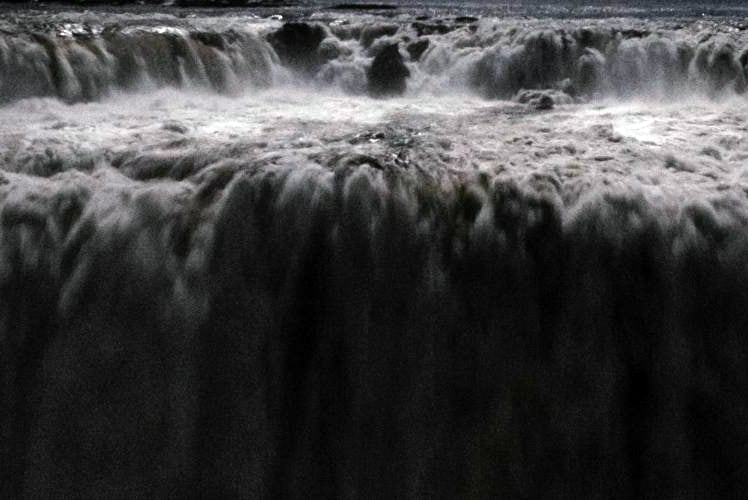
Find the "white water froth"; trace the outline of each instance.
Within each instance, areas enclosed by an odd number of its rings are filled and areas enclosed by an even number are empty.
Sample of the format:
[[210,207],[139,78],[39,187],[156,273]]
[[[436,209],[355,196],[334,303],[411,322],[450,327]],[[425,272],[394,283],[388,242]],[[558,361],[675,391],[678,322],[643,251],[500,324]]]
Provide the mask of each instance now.
[[652,101],[607,102],[561,105],[551,111],[539,112],[515,103],[497,103],[470,96],[414,97],[380,100],[337,93],[277,88],[244,97],[228,98],[205,93],[164,90],[142,96],[136,100],[124,95],[99,102],[67,105],[53,99],[28,99],[0,108],[0,152],[5,172],[49,176],[74,168],[88,172],[115,165],[133,179],[160,178],[167,174],[148,172],[149,161],[175,162],[188,158],[200,162],[178,176],[198,175],[200,169],[226,159],[249,162],[266,157],[271,163],[288,164],[298,161],[327,164],[331,152],[370,154],[382,160],[402,152],[415,167],[428,171],[480,171],[517,179],[536,173],[558,177],[563,192],[586,191],[592,185],[636,182],[678,197],[741,189],[748,148],[744,142],[746,102],[740,98],[718,102],[703,98],[691,100],[687,105]]

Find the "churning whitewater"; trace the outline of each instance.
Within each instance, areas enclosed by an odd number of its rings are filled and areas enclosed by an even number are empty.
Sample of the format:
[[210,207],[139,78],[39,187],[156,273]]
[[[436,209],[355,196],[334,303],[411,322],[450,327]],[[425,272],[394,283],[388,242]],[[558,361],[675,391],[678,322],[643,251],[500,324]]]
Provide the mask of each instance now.
[[673,15],[581,18],[475,15],[413,10],[356,11],[346,6],[293,16],[243,10],[39,10],[3,7],[0,23],[0,498],[513,498],[736,497],[748,489],[748,340],[748,100],[748,25],[742,17]]

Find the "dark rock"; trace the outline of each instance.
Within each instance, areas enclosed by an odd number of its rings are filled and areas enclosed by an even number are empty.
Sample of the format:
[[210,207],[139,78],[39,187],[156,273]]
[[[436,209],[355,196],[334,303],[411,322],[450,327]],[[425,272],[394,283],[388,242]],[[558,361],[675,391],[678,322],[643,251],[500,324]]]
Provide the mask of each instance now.
[[583,28],[574,32],[573,36],[580,48],[592,47],[593,48],[600,48],[605,46],[610,36],[608,33],[588,28]]
[[708,156],[720,161],[723,159],[722,154],[718,148],[711,146],[707,146],[702,149],[700,153],[701,155]]
[[413,28],[419,36],[438,34],[442,35],[454,30],[455,27],[443,24],[431,23],[415,22],[411,24]]
[[573,102],[572,98],[566,94],[556,89],[532,90],[523,89],[518,92],[514,99],[517,102],[527,104],[537,110],[550,110],[557,104],[567,104]]
[[173,132],[181,134],[185,134],[189,131],[188,127],[178,122],[174,121],[165,122],[162,126],[162,129]]
[[542,95],[535,101],[534,105],[535,109],[542,110],[549,110],[553,108],[555,103],[553,99],[548,95]]
[[384,131],[369,130],[365,132],[359,133],[354,136],[347,141],[352,145],[364,143],[375,143],[385,139],[386,135]]
[[317,50],[317,54],[320,60],[325,62],[330,60],[337,59],[343,53],[341,49],[340,43],[338,39],[334,37],[328,37],[321,43]]
[[216,48],[220,50],[224,50],[226,45],[224,38],[219,33],[209,32],[194,32],[190,34],[192,38],[204,44],[204,45]]
[[380,4],[358,3],[342,3],[329,8],[332,10],[394,10],[398,8],[396,5],[388,4]]
[[378,97],[397,95],[401,95],[406,89],[406,78],[410,77],[410,72],[404,63],[397,44],[391,44],[381,49],[374,59],[370,67],[367,72],[367,77],[368,91],[370,95]]
[[621,35],[626,39],[631,38],[643,38],[648,36],[652,33],[648,30],[630,29],[625,29],[620,31]]
[[304,23],[286,23],[278,30],[268,36],[268,41],[274,49],[283,63],[303,72],[312,73],[318,69],[322,62],[317,50],[326,35],[325,31],[321,26]]
[[418,61],[429,46],[430,43],[428,39],[422,39],[409,44],[408,44],[406,48],[410,56],[411,60]]

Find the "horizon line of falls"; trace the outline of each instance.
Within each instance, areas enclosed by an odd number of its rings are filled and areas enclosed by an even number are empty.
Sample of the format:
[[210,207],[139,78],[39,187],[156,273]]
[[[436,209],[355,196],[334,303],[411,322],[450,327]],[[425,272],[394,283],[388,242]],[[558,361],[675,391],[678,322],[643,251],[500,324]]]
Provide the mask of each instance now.
[[[306,154],[289,148],[266,151],[246,137],[215,144],[188,134],[124,151],[107,151],[86,166],[19,167],[3,157],[0,173],[0,498],[144,498],[502,498],[737,497],[748,488],[748,364],[748,187],[733,186],[707,193],[685,183],[669,190],[580,174],[577,184],[550,171],[519,175],[473,170],[448,163],[430,147],[387,136],[352,134]],[[0,86],[5,101],[32,96],[55,96],[72,103],[144,86],[200,86],[230,93],[283,81],[336,86],[348,92],[382,95],[463,83],[490,97],[509,98],[523,88],[552,89],[569,96],[624,95],[698,87],[708,95],[745,90],[745,52],[712,39],[691,45],[654,34],[598,30],[502,32],[467,23],[445,33],[395,25],[369,34],[366,27],[281,27],[265,34],[116,29],[76,38],[5,34],[0,37]],[[672,178],[691,180],[692,165],[670,159]],[[429,40],[420,55],[412,55],[403,37]],[[64,122],[49,151],[67,135]],[[398,143],[377,157],[375,147]]]
[[31,97],[57,97],[67,102],[94,101],[113,93],[165,87],[204,89],[222,94],[237,95],[280,84],[336,89],[350,94],[368,94],[378,97],[405,93],[471,91],[489,98],[509,99],[522,90],[554,89],[565,94],[562,102],[608,96],[672,99],[689,92],[711,96],[745,92],[748,73],[748,48],[742,39],[704,30],[694,33],[679,25],[674,29],[650,30],[621,27],[518,28],[467,18],[431,22],[394,23],[372,22],[330,24],[294,22],[277,27],[271,24],[241,25],[222,30],[184,25],[91,25],[83,22],[41,26],[36,30],[0,34],[0,103]]

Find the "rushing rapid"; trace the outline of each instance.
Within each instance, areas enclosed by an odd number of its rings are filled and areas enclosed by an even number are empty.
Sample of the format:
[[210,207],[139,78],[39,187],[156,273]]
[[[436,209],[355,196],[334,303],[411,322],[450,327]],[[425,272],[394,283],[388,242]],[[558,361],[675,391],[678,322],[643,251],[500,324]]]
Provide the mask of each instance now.
[[341,8],[316,12],[305,3],[304,16],[245,10],[113,9],[82,11],[3,8],[0,19],[0,497],[201,498],[514,498],[735,497],[746,490],[748,386],[748,140],[748,31],[742,17],[677,15],[557,16],[481,15],[474,11]]
[[287,83],[318,89],[333,89],[356,95],[413,95],[473,92],[489,98],[509,99],[524,89],[555,89],[567,96],[581,99],[601,96],[678,98],[688,91],[711,95],[745,92],[748,57],[744,24],[700,20],[647,22],[635,19],[594,21],[512,20],[463,16],[416,20],[409,17],[382,18],[358,16],[284,23],[250,18],[184,19],[167,15],[154,19],[134,15],[112,20],[83,15],[71,18],[60,17],[39,26],[37,18],[8,20],[0,36],[1,97],[5,102],[28,97],[53,96],[69,102],[97,100],[115,93],[163,87],[204,89],[221,94],[244,94]]

